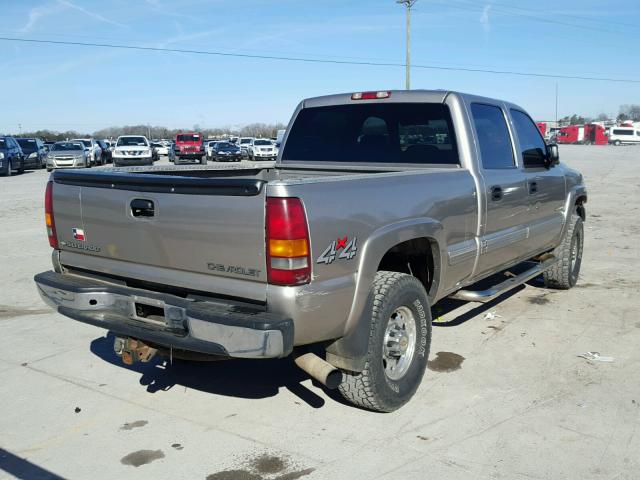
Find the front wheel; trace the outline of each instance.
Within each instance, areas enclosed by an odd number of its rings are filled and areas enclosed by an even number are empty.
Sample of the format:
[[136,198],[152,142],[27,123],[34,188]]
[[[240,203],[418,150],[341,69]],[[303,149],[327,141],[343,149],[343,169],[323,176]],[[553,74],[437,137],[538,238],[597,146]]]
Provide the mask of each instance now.
[[616,146],[620,146],[621,144],[621,142],[619,140],[615,140],[617,141],[614,141],[614,145]]
[[569,226],[561,244],[553,252],[558,259],[557,263],[543,274],[545,285],[548,288],[561,289],[567,290],[575,286],[579,276],[583,251],[584,230],[582,218],[578,214],[574,212],[569,219]]
[[350,372],[343,372],[343,381],[339,387],[340,392],[349,402],[367,409],[383,412],[394,411],[409,401],[415,393],[420,384],[427,365],[431,338],[431,317],[429,303],[425,289],[418,279],[410,275],[395,272],[381,271],[376,274],[369,296],[367,308],[371,316],[368,348],[364,370],[360,373]]

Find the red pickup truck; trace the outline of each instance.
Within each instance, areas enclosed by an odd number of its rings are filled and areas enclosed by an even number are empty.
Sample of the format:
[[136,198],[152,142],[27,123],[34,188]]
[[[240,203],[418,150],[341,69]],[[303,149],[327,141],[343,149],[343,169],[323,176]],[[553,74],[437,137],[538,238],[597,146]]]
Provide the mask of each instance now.
[[206,159],[204,156],[204,147],[202,134],[198,133],[180,133],[176,135],[174,150],[175,152],[175,158],[174,162],[176,165],[183,162],[183,160],[199,162],[201,164],[206,164]]

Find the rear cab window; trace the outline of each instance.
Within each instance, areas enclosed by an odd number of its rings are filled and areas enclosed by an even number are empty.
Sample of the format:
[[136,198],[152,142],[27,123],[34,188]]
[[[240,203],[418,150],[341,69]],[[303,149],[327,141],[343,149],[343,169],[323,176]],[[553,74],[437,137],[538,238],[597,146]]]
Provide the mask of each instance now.
[[515,168],[515,159],[511,139],[503,110],[498,106],[486,104],[472,103],[471,110],[474,124],[479,145],[482,167],[489,170],[494,169],[506,169]]
[[365,163],[400,165],[460,165],[458,151],[449,109],[446,105],[433,103],[362,103],[306,108],[299,112],[289,133],[282,155],[282,162],[312,162],[352,164]]

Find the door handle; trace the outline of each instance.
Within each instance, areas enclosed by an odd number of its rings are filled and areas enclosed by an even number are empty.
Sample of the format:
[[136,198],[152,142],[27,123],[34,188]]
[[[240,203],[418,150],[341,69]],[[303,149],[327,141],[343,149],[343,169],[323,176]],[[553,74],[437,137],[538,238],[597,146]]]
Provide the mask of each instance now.
[[503,191],[501,187],[499,186],[493,186],[490,191],[491,195],[491,200],[494,201],[500,201],[503,197]]
[[529,194],[534,194],[538,192],[538,183],[535,181],[533,181],[529,183]]
[[154,204],[151,200],[141,199],[133,199],[130,204],[131,210],[131,214],[135,217],[153,217],[155,212]]

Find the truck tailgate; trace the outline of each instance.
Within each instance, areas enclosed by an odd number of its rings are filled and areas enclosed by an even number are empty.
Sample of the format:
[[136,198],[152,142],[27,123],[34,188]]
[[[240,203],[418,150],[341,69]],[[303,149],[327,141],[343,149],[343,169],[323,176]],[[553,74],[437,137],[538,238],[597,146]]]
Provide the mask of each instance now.
[[[56,225],[60,249],[64,252],[111,259],[131,263],[131,276],[135,278],[136,264],[254,282],[266,282],[264,243],[265,230],[264,221],[265,197],[264,181],[251,178],[203,178],[150,174],[55,172],[54,177],[54,215],[61,220]],[[95,261],[87,259],[87,265],[95,265]],[[64,208],[79,203],[79,208]]]

